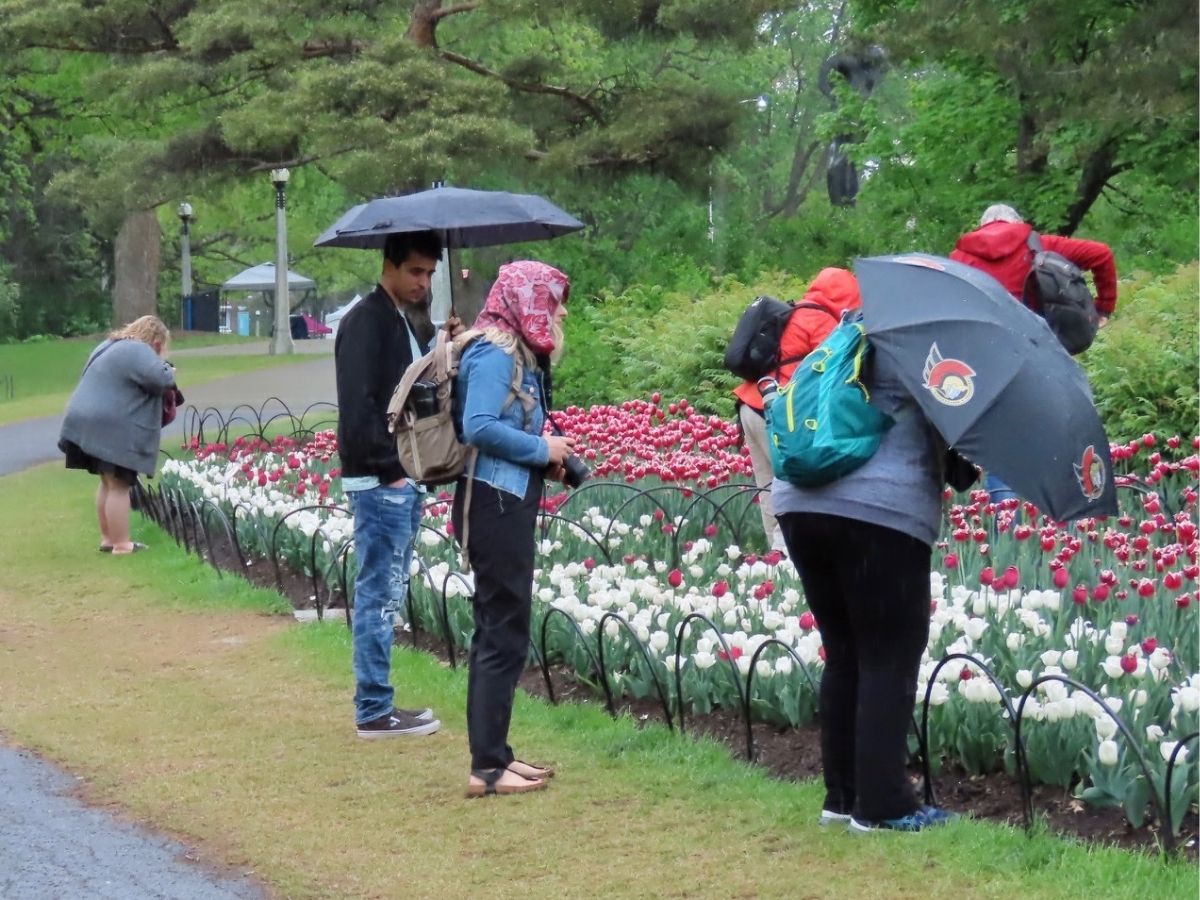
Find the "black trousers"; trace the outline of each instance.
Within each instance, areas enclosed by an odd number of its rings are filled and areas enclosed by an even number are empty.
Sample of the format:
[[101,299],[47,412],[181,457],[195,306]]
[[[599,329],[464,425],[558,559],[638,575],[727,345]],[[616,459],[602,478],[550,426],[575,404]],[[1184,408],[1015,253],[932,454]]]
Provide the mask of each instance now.
[[[541,472],[531,473],[525,498],[518,498],[480,481],[474,482],[469,512],[468,556],[474,573],[475,592],[473,605],[475,628],[470,648],[467,697],[467,721],[473,769],[506,768],[515,756],[507,741],[516,687],[529,655],[533,568],[535,561],[535,528],[543,484]],[[452,517],[456,535],[462,535],[463,504],[466,493],[466,480],[460,480],[456,491]]]
[[821,742],[827,809],[869,820],[899,818],[916,810],[919,805],[906,772],[907,735],[914,708],[917,673],[929,633],[931,547],[910,535],[888,528],[831,515],[792,513],[778,517],[789,552],[799,571],[809,605],[816,618],[826,654],[820,692]]

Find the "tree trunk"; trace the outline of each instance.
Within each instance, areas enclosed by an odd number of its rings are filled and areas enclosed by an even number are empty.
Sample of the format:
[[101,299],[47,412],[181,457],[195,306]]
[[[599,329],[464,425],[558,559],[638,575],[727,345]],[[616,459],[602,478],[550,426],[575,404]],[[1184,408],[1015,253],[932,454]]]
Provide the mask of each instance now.
[[127,216],[118,233],[114,248],[113,324],[118,327],[144,315],[157,314],[157,293],[161,245],[161,232],[154,210],[135,211]]
[[437,13],[441,6],[441,0],[418,0],[413,6],[406,37],[418,47],[429,48],[436,48],[436,37]]
[[1074,234],[1087,213],[1098,198],[1110,179],[1126,167],[1117,164],[1116,159],[1121,143],[1120,138],[1112,137],[1089,155],[1083,167],[1076,193],[1076,200],[1068,209],[1063,223],[1058,233],[1069,236]]

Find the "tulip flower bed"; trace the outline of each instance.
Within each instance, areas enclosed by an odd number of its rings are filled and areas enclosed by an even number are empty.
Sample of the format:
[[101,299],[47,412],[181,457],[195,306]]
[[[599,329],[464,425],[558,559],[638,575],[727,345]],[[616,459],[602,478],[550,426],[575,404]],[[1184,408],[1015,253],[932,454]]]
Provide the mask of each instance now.
[[[928,760],[955,759],[971,773],[1023,768],[1035,781],[1068,787],[1089,804],[1123,807],[1131,824],[1143,824],[1152,790],[1168,804],[1173,832],[1197,799],[1196,733],[1200,719],[1200,647],[1197,640],[1197,442],[1146,437],[1113,448],[1123,511],[1119,519],[1052,523],[1016,503],[994,509],[983,491],[951,499],[930,582],[931,629],[915,704],[928,718]],[[660,700],[667,717],[733,707],[767,723],[799,725],[814,717],[823,655],[819,633],[792,564],[779,552],[755,553],[751,545],[762,540],[748,463],[728,422],[696,414],[683,402],[664,409],[656,398],[612,407],[567,410],[559,423],[581,438],[580,452],[595,468],[597,478],[578,491],[548,496],[538,535],[539,564],[534,583],[534,653],[539,659],[561,661],[615,696]],[[251,439],[192,448],[193,458],[167,461],[162,470],[162,488],[221,516],[252,555],[276,558],[333,586],[350,558],[351,521],[341,503],[334,436],[323,432],[305,443]],[[411,615],[461,649],[468,645],[472,626],[469,576],[463,576],[449,521],[450,493],[431,493],[414,569]],[[1021,753],[1014,741],[1013,714],[1020,723]]]

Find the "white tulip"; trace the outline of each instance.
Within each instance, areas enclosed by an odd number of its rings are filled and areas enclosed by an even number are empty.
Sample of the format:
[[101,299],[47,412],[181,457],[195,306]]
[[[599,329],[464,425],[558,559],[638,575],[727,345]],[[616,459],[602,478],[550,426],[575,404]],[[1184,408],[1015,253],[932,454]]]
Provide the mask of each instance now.
[[1109,655],[1101,665],[1102,669],[1109,678],[1116,679],[1122,677],[1124,672],[1121,666],[1120,657],[1115,655]]
[[1189,684],[1178,687],[1173,693],[1173,704],[1181,708],[1186,712],[1196,712],[1200,707],[1200,687]]
[[980,618],[972,618],[967,621],[965,629],[966,634],[974,641],[979,641],[988,626],[988,622],[984,619]]
[[771,677],[775,670],[773,664],[768,660],[760,658],[755,665],[755,671],[757,676],[761,678]]
[[1124,638],[1110,634],[1105,639],[1104,643],[1105,651],[1111,655],[1121,655],[1125,645]]
[[1010,632],[1006,637],[1006,646],[1010,651],[1015,652],[1026,642],[1026,635],[1015,632]]
[[749,674],[750,666],[750,657],[746,655],[743,655],[736,660],[737,670],[743,675]]
[[793,670],[793,660],[789,655],[784,655],[777,658],[774,663],[775,673],[782,675],[790,675]]
[[1028,669],[1020,669],[1016,674],[1016,680],[1022,689],[1028,689],[1033,680],[1033,673]]
[[668,633],[664,631],[656,631],[650,635],[649,645],[655,652],[661,654],[666,648],[670,641],[670,637]]
[[1079,653],[1075,650],[1068,650],[1063,653],[1061,659],[1063,667],[1068,671],[1074,670],[1078,664]]
[[[1160,743],[1160,753],[1164,761],[1169,762],[1179,742],[1175,741],[1164,741]],[[1176,758],[1176,765],[1183,763],[1189,758],[1189,751],[1185,748],[1181,748]]]
[[713,666],[717,661],[717,657],[711,653],[706,651],[698,651],[692,655],[692,659],[698,669],[707,669]]
[[1099,744],[1097,756],[1102,765],[1111,766],[1116,765],[1119,759],[1119,748],[1115,741],[1105,739]]
[[1146,737],[1148,742],[1152,743],[1156,743],[1160,741],[1164,735],[1164,729],[1160,726],[1156,724],[1152,724],[1146,727]]
[[943,682],[939,681],[933,683],[929,701],[931,706],[940,706],[947,702],[949,698],[949,690]]
[[1094,719],[1095,728],[1098,736],[1103,740],[1109,740],[1117,731],[1117,726],[1115,721],[1110,717],[1106,715],[1101,715]]
[[1149,660],[1149,665],[1155,669],[1164,669],[1169,666],[1172,660],[1171,654],[1165,647],[1156,647],[1151,654]]
[[702,636],[696,640],[696,652],[702,654],[710,654],[714,645],[713,641],[707,637]]
[[1061,652],[1056,650],[1047,650],[1042,653],[1040,657],[1044,666],[1057,666],[1061,657]]

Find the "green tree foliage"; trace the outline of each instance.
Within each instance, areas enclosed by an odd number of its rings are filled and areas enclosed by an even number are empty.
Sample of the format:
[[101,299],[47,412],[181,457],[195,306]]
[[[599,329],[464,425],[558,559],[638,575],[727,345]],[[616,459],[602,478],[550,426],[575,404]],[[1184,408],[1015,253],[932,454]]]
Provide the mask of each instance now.
[[[1164,156],[1194,180],[1194,149],[1197,124],[1195,48],[1196,0],[1085,0],[1067,5],[1049,0],[855,0],[860,26],[884,44],[898,64],[912,64],[908,78],[936,82],[932,89],[916,88],[911,113],[922,122],[914,141],[900,143],[894,152],[968,190],[979,187],[1018,203],[1042,229],[1072,234],[1105,190],[1118,191],[1117,177],[1140,167],[1162,168]],[[1148,139],[1157,149],[1146,154]]]
[[1096,401],[1111,440],[1128,440],[1149,432],[1164,435],[1177,434],[1187,438],[1200,432],[1200,410],[1197,399],[1200,384],[1200,320],[1197,315],[1197,286],[1200,268],[1195,262],[1165,276],[1149,277],[1139,274],[1128,287],[1123,286],[1119,316],[1101,331],[1095,344],[1081,358],[1094,389]]

